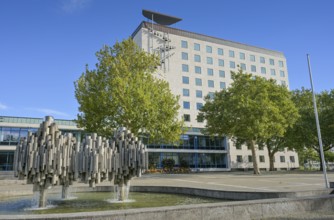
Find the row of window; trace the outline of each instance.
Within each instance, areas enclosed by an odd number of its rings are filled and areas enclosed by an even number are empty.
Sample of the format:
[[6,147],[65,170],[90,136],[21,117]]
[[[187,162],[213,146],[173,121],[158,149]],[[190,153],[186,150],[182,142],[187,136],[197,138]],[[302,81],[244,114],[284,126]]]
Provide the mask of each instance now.
[[[214,88],[215,86],[215,81],[213,80],[207,80],[207,84],[209,88]],[[195,78],[195,85],[198,86],[202,86],[203,82],[202,84],[202,79],[198,78]],[[182,83],[185,84],[189,84],[189,77],[185,76],[182,76]],[[226,87],[226,83],[224,82],[219,82],[220,89],[225,89]]]
[[[191,106],[189,101],[183,101],[183,109],[190,109],[190,105]],[[197,101],[196,106],[196,110],[200,110],[203,106],[203,103],[198,103]]]
[[216,153],[162,153],[150,152],[148,156],[149,156],[149,162],[150,166],[154,166],[157,168],[162,168],[162,161],[165,159],[169,158],[174,160],[175,162],[175,166],[178,167],[183,165],[184,167],[185,165],[191,168],[227,168],[227,156],[226,154]]
[[[182,64],[182,72],[189,72],[189,65],[187,64]],[[196,74],[201,74],[202,72],[202,68],[199,66],[195,66],[194,69]],[[214,74],[214,69],[211,68],[207,68],[207,73],[209,76],[213,76]],[[255,65],[251,65],[250,70],[251,72],[256,73],[257,71],[257,66]],[[267,72],[267,68],[265,67],[260,67],[260,70],[261,74],[266,74]],[[242,70],[247,71],[247,68],[245,63],[242,63],[241,62],[240,67]],[[223,70],[219,70],[219,76],[221,77],[225,77],[225,71]],[[274,69],[270,69],[270,73],[272,76],[276,76],[276,70]],[[234,69],[235,67],[235,63],[234,61],[230,61],[230,68]],[[285,77],[285,71],[281,70],[279,70],[280,75],[281,77]]]
[[[28,131],[33,132],[31,133],[37,132],[38,129],[36,128],[29,128],[11,127],[0,127],[0,145],[17,145],[19,141],[22,138],[26,138],[28,135]],[[62,130],[63,133],[67,133],[68,132],[72,133],[74,137],[82,138],[81,137],[81,133],[80,131],[68,130]]]
[[[197,43],[194,43],[194,45],[193,49],[196,51],[201,51],[201,45]],[[184,40],[181,40],[181,47],[187,49],[188,47],[188,42]],[[257,59],[255,55],[250,54],[249,56],[249,60],[252,62],[256,62]],[[212,46],[206,45],[206,52],[211,54],[213,51]],[[239,59],[244,60],[246,59],[246,54],[242,52],[240,52],[239,55]],[[235,52],[236,51],[230,50],[229,51],[229,57],[234,58],[236,57]],[[221,48],[217,48],[217,54],[220,55],[224,55],[224,50]],[[266,64],[266,58],[261,56],[259,58],[260,63]],[[273,66],[275,65],[275,60],[271,58],[269,58],[269,64]],[[280,60],[278,63],[279,67],[284,67],[284,62]],[[181,54],[185,53],[188,59],[188,54],[184,52]],[[183,60],[183,56],[182,54],[182,58]],[[200,62],[199,60],[198,62]],[[200,61],[200,58],[199,59]]]
[[[191,118],[190,114],[183,114],[183,120],[186,122],[191,122]],[[199,123],[203,123],[203,120],[196,117],[195,120]]]
[[[246,161],[244,161],[244,159],[241,155],[237,155],[236,161],[241,163],[244,162],[253,162],[253,158],[252,155],[248,155],[248,160]],[[259,157],[259,161],[262,163],[266,162],[265,161],[265,156],[261,155]],[[280,162],[282,163],[286,162],[285,157],[286,156],[280,156]],[[290,156],[290,162],[293,163],[295,162],[295,158],[294,156]],[[275,156],[274,158],[274,163],[275,161]]]
[[[196,99],[197,98],[203,98],[203,94],[202,90],[195,90]],[[183,89],[182,92],[183,96],[188,97],[190,96],[190,90],[188,89]],[[208,94],[212,100],[214,97],[214,92],[209,92]],[[223,83],[224,86],[225,84],[224,82],[220,82]]]
[[35,132],[38,130],[35,128],[22,128],[4,127],[0,127],[0,145],[15,145],[19,142],[20,138],[22,138],[27,137],[28,133],[28,131]]
[[192,149],[211,150],[226,150],[226,138],[224,137],[219,137],[215,136],[215,137],[206,136],[198,135],[199,136],[184,134],[180,136],[180,140],[178,143],[172,144],[148,144],[147,147],[151,149]]
[[[202,68],[199,66],[195,66],[194,69],[196,74],[202,74]],[[189,65],[185,64],[182,64],[182,72],[189,72]],[[207,68],[207,73],[209,76],[213,76],[214,74],[214,69],[210,68]],[[218,70],[219,74],[220,77],[225,78],[225,71],[223,70]]]

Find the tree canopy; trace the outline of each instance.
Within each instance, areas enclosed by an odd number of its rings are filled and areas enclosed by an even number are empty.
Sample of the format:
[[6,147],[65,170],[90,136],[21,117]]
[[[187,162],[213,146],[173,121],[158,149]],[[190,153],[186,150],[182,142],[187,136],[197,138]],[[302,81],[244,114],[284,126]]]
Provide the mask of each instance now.
[[153,76],[159,63],[159,59],[154,55],[146,53],[139,48],[132,39],[128,39],[116,44],[112,47],[106,46],[96,53],[98,61],[94,69],[90,70],[87,65],[85,71],[75,83],[75,96],[79,104],[79,112],[77,120],[79,126],[84,128],[89,132],[96,132],[102,135],[111,136],[116,128],[121,127],[125,127],[137,136],[140,133],[148,134],[151,140],[178,141],[181,133],[182,122],[177,119],[179,106],[177,97],[172,94],[166,81]]
[[[300,117],[293,128],[289,130],[288,135],[289,145],[293,147],[299,151],[303,151],[307,148],[312,148],[320,155],[319,142],[317,132],[316,123],[313,104],[312,97],[312,90],[302,88],[301,90],[296,90],[292,91],[292,98],[299,111]],[[317,107],[324,151],[327,151],[334,146],[334,90],[326,91],[316,94]]]
[[210,134],[225,135],[243,140],[252,150],[254,173],[259,174],[255,149],[255,145],[257,141],[270,139],[274,137],[279,137],[283,136],[287,128],[295,122],[298,116],[297,110],[290,98],[290,94],[287,88],[276,84],[274,80],[268,80],[262,77],[246,74],[239,70],[239,72],[231,74],[233,82],[229,88],[216,92],[214,98],[206,97],[205,103],[198,116],[200,120],[206,119],[206,131]]

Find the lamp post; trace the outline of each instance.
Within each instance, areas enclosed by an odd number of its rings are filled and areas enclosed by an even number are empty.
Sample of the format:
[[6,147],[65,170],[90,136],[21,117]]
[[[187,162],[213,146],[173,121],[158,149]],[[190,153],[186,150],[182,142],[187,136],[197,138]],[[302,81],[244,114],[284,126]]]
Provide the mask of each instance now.
[[311,85],[313,97],[313,101],[315,117],[316,121],[317,131],[319,143],[321,160],[325,182],[326,188],[329,188],[329,184],[327,176],[325,160],[324,155],[323,149],[322,140],[321,134],[319,121],[317,109],[316,102],[315,94],[314,90],[313,85],[312,73],[311,68],[309,54],[307,54],[307,58],[308,64],[309,73]]

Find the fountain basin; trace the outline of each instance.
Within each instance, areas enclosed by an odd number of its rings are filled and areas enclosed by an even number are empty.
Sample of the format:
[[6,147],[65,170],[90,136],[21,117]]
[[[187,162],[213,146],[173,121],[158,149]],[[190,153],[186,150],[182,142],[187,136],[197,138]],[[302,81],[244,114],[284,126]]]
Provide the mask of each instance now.
[[45,214],[64,213],[87,212],[96,212],[110,210],[117,210],[141,208],[171,206],[208,203],[221,202],[224,200],[187,195],[160,193],[148,193],[132,192],[128,201],[121,202],[111,198],[114,196],[112,192],[80,192],[82,193],[75,193],[76,199],[66,200],[61,199],[58,194],[50,194],[48,197],[48,203],[46,208],[42,208],[32,207],[31,202],[31,196],[17,197],[10,197],[5,200],[0,202],[0,214],[9,214],[13,215],[22,214],[26,215],[29,214]]
[[[257,198],[257,200],[247,201],[208,203],[185,205],[180,204],[172,206],[141,208],[133,208],[125,210],[97,211],[73,213],[51,214],[39,214],[21,215],[19,212],[15,215],[0,215],[0,219],[108,219],[127,220],[132,219],[136,220],[141,219],[156,219],[167,220],[176,219],[180,220],[185,219],[190,219],[194,220],[201,219],[246,219],[269,218],[275,216],[280,216],[291,213],[310,211],[330,211],[334,210],[334,197],[330,194],[333,190],[322,190],[299,192],[279,192],[275,193],[271,192],[236,192],[195,188],[154,186],[131,186],[130,191],[130,197],[135,191],[150,192],[166,192],[178,194],[189,194],[197,196],[200,195],[210,197],[216,197],[225,198],[229,197],[236,198]],[[110,194],[113,189],[113,186],[98,186],[93,191],[108,195],[106,198],[111,198]],[[80,187],[75,191],[89,191],[93,194],[92,189]]]

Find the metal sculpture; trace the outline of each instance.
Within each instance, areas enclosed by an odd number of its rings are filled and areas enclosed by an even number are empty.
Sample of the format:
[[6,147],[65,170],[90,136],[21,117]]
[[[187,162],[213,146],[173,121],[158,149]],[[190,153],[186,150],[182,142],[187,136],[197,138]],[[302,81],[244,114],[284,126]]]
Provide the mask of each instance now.
[[62,185],[62,198],[66,198],[68,193],[68,187],[75,181],[79,180],[83,182],[88,183],[90,187],[95,187],[95,185],[105,180],[111,181],[113,180],[120,190],[118,200],[125,200],[125,189],[132,177],[136,176],[140,176],[142,171],[146,169],[148,165],[147,160],[148,159],[145,145],[129,131],[123,128],[116,131],[114,137],[109,139],[94,134],[85,137],[82,143],[74,137],[71,133],[61,134],[56,123],[54,122],[52,117],[47,116],[45,121],[41,123],[40,127],[36,133],[29,132],[27,138],[21,139],[16,149],[14,156],[14,175],[20,179],[27,179],[27,184],[33,184],[33,191],[39,191],[39,207],[46,207],[46,190],[57,185]]

